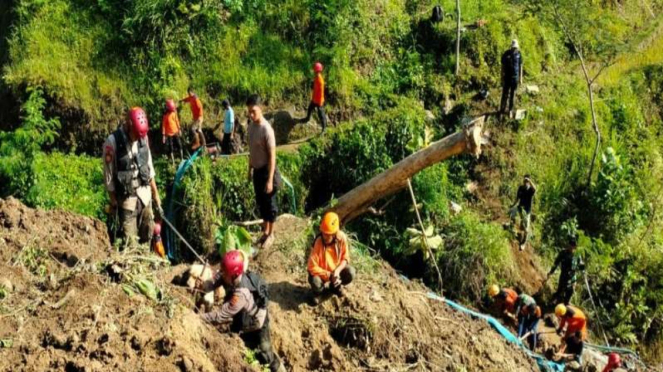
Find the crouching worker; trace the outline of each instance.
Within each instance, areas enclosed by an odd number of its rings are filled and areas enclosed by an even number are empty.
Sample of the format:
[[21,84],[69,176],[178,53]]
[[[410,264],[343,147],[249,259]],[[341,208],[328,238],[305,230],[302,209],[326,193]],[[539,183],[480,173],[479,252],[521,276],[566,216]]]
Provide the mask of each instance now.
[[320,226],[320,232],[322,233],[315,238],[313,246],[308,262],[309,282],[312,288],[313,294],[312,301],[314,305],[319,303],[319,297],[324,291],[329,291],[341,297],[344,296],[343,287],[351,283],[355,276],[355,269],[349,265],[349,246],[347,237],[339,228],[340,223],[338,215],[333,212],[328,212],[324,216]]
[[223,286],[226,293],[222,307],[215,311],[201,315],[204,321],[215,324],[230,324],[230,331],[239,333],[248,348],[257,349],[257,357],[260,363],[269,365],[271,372],[281,372],[286,370],[273,350],[271,342],[268,311],[267,307],[268,299],[267,285],[257,273],[245,272],[244,256],[237,250],[229,252],[223,257],[221,271],[215,275],[213,287]]
[[584,347],[584,342],[582,332],[578,331],[565,339],[565,343],[561,346],[560,350],[556,355],[556,360],[560,362],[566,362],[566,371],[578,371],[582,370],[582,355]]
[[489,287],[488,292],[489,297],[494,300],[494,304],[499,311],[504,317],[511,320],[516,321],[516,318],[514,314],[516,314],[516,303],[518,299],[518,295],[516,291],[510,288],[500,288],[498,285],[494,284]]

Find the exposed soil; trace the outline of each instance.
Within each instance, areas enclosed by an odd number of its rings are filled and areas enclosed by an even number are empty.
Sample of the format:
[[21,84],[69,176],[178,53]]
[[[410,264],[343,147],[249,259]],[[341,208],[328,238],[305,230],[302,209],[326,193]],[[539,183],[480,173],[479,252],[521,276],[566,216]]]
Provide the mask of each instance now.
[[[7,278],[15,288],[0,303],[0,339],[13,341],[13,347],[0,348],[0,371],[107,371],[255,371],[244,359],[244,347],[239,338],[202,323],[193,311],[193,300],[186,289],[169,284],[172,278],[186,270],[185,266],[167,266],[148,253],[116,252],[110,247],[103,222],[64,212],[31,210],[12,199],[0,202],[0,276]],[[386,264],[358,258],[352,261],[359,270],[358,280],[349,287],[345,298],[330,297],[315,308],[309,305],[304,249],[307,220],[285,215],[280,217],[276,225],[277,240],[270,250],[262,253],[250,266],[262,274],[270,284],[270,307],[274,348],[289,371],[324,370],[333,371],[537,371],[535,364],[519,349],[507,343],[485,323],[452,310],[441,303],[427,298],[427,289],[420,283],[405,281]],[[149,275],[161,289],[160,301],[154,301],[138,293],[129,296],[117,282],[106,272],[110,262],[125,267],[133,266],[132,272]],[[27,258],[30,251],[36,263]]]

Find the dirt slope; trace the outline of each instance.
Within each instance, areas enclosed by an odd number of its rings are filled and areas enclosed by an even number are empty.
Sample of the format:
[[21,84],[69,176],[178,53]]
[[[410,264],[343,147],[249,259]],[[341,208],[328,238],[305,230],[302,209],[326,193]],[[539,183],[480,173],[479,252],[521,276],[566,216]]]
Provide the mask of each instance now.
[[[245,362],[243,345],[237,336],[229,335],[201,322],[192,309],[192,298],[184,289],[169,284],[172,278],[185,270],[184,266],[171,267],[147,254],[112,252],[102,222],[64,212],[31,210],[12,199],[0,201],[0,276],[8,279],[15,288],[0,300],[0,339],[12,341],[13,347],[0,349],[0,371],[243,371],[256,370]],[[425,296],[427,289],[418,283],[404,281],[387,265],[354,255],[360,274],[344,299],[331,298],[314,308],[308,305],[303,232],[307,229],[307,220],[282,215],[276,225],[277,243],[268,251],[263,253],[250,266],[262,273],[270,284],[272,335],[275,348],[289,371],[321,370],[327,371],[537,371],[536,366],[521,351],[506,343],[486,324],[455,312]],[[155,302],[138,293],[129,296],[122,288],[138,277],[150,278],[162,291]],[[106,270],[110,262],[126,270],[122,282],[116,284]]]

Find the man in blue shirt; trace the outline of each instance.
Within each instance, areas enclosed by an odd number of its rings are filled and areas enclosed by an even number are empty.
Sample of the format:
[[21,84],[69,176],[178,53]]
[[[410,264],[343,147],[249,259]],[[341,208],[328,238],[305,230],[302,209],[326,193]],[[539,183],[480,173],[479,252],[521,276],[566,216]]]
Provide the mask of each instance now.
[[502,85],[503,89],[500,109],[500,113],[503,114],[508,113],[506,112],[508,98],[508,111],[510,115],[514,108],[514,100],[515,92],[519,84],[522,83],[523,59],[519,49],[518,41],[514,39],[511,44],[511,48],[504,53],[501,58],[502,70]]
[[225,111],[224,120],[222,145],[222,153],[227,155],[231,154],[232,142],[234,134],[235,128],[234,122],[235,118],[234,116],[234,112],[230,104],[228,98],[222,101],[222,105]]

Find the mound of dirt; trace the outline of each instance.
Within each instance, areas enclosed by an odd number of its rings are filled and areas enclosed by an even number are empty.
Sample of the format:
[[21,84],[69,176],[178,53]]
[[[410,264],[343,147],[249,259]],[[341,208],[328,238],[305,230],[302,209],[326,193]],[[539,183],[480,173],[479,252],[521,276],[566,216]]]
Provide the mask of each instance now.
[[[201,322],[199,316],[192,311],[193,299],[185,289],[170,284],[172,278],[186,270],[185,266],[170,267],[146,252],[115,252],[110,248],[103,223],[65,212],[32,210],[11,199],[0,202],[0,271],[15,287],[0,303],[0,340],[8,340],[11,347],[0,348],[0,371],[62,370],[67,371],[251,371],[257,368],[248,365],[240,339]],[[276,244],[261,255],[250,266],[262,274],[270,285],[270,307],[274,348],[289,371],[355,371],[359,370],[382,371],[537,371],[535,364],[519,349],[507,343],[485,323],[456,312],[426,296],[428,290],[421,284],[404,280],[386,264],[353,255],[353,263],[359,270],[358,279],[349,287],[345,298],[330,297],[315,307],[310,306],[306,270],[307,220],[284,215],[276,223]],[[152,299],[126,289],[133,275],[149,275],[160,290],[159,299]],[[128,267],[128,262],[138,265],[119,282],[106,273],[110,264]],[[79,260],[71,265],[55,256],[65,253]]]

